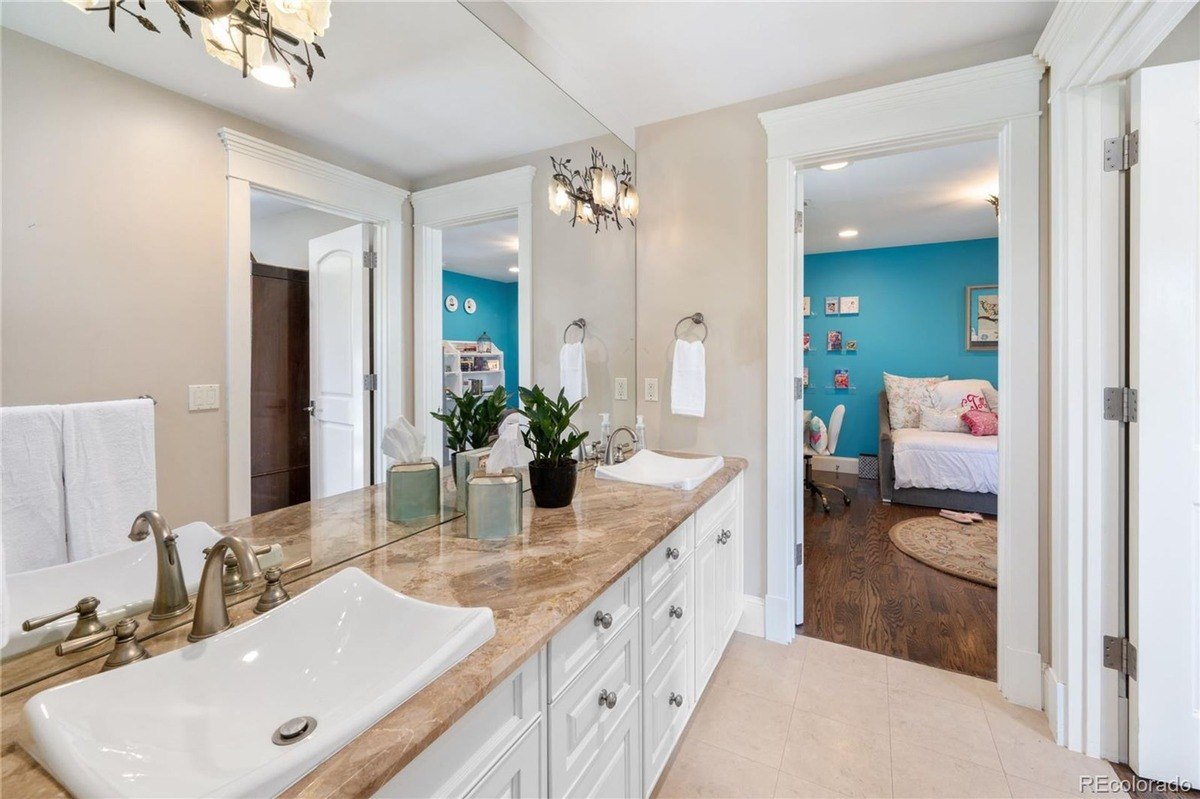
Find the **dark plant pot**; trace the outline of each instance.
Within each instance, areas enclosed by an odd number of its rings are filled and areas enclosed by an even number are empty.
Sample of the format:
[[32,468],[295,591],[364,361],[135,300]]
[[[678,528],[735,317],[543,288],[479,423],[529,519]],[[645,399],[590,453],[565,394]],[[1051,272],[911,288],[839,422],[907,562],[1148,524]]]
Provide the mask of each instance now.
[[570,504],[574,495],[577,479],[577,462],[573,459],[565,459],[556,466],[541,465],[535,461],[529,463],[530,485],[535,503],[538,507],[549,508],[560,508]]

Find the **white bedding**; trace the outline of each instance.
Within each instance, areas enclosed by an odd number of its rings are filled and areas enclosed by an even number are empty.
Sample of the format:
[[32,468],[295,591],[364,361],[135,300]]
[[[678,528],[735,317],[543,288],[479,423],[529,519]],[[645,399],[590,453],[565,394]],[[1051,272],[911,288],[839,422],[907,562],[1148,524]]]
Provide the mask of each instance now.
[[998,494],[998,436],[977,437],[967,433],[931,431],[905,428],[892,431],[895,488],[955,489],[960,491]]

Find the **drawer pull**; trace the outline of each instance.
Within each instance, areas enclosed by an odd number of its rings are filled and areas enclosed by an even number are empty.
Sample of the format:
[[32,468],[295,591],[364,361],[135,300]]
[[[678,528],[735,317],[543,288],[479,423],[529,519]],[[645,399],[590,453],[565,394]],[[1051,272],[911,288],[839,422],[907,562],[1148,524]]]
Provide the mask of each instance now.
[[669,615],[676,619],[682,619],[684,613],[683,608],[678,606],[672,605],[669,610]]
[[666,551],[667,558],[670,560],[678,560],[680,557],[680,550],[675,547],[669,547]]
[[599,695],[599,699],[598,704],[608,709],[612,709],[616,706],[617,700],[617,696],[615,692],[606,689],[602,689]]
[[597,611],[594,618],[594,626],[600,627],[606,630],[612,627],[613,620],[612,614],[601,611]]
[[684,699],[682,694],[679,694],[672,692],[668,699],[669,704],[673,705],[678,708],[682,707]]

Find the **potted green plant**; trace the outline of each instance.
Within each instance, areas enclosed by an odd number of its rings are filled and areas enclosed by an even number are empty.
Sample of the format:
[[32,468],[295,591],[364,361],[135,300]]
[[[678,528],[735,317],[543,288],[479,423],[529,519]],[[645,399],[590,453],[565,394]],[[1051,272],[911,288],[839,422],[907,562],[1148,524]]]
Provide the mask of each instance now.
[[564,391],[560,390],[557,399],[552,399],[536,384],[532,389],[519,388],[522,407],[519,411],[529,422],[527,430],[522,431],[524,443],[533,452],[533,458],[529,464],[530,484],[536,505],[547,508],[564,507],[572,502],[577,478],[577,461],[573,456],[582,442],[586,440],[588,432],[570,433],[571,418],[580,407],[580,402],[568,403]]
[[456,459],[460,452],[485,446],[492,441],[507,403],[507,394],[503,386],[499,386],[486,396],[469,393],[458,395],[448,392],[453,404],[448,412],[431,412],[432,416],[446,425],[447,447],[451,450],[452,471],[457,481]]

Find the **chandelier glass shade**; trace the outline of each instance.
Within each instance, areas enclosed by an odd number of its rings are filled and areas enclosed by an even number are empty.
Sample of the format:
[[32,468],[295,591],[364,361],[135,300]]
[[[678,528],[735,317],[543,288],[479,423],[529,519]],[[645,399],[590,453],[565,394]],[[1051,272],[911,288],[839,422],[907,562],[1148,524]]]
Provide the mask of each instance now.
[[[326,57],[317,39],[327,32],[331,15],[331,0],[166,0],[166,6],[174,13],[179,27],[190,38],[194,38],[188,15],[200,18],[200,33],[207,53],[223,63],[242,71],[243,77],[252,76],[268,85],[287,88],[296,85],[295,71],[302,71],[311,82],[314,72],[313,57]],[[107,12],[108,26],[115,33],[118,14],[128,14],[147,30],[158,34],[159,28],[144,13],[145,5],[135,2],[136,11],[128,5],[129,0],[64,0],[84,12]]]
[[607,163],[602,153],[592,147],[591,154],[592,165],[583,171],[571,168],[571,159],[551,159],[554,172],[548,187],[548,204],[550,211],[557,215],[570,210],[572,227],[578,223],[592,226],[597,233],[602,224],[606,229],[611,221],[621,230],[623,219],[633,225],[637,217],[640,203],[633,181],[632,171],[624,160],[619,169]]

